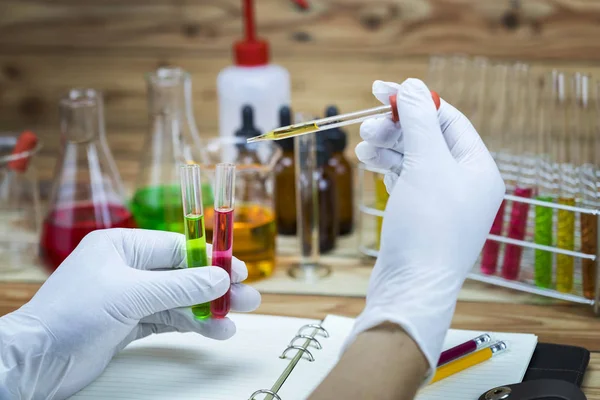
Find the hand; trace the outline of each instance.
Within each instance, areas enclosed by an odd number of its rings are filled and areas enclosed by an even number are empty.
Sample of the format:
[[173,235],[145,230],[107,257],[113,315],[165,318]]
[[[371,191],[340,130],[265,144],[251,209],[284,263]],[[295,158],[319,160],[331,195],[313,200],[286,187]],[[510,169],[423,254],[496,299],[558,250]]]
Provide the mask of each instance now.
[[[20,309],[0,319],[0,398],[35,399],[66,398],[85,387],[101,374],[114,355],[132,341],[154,333],[171,332],[195,332],[212,339],[223,340],[235,335],[235,324],[229,319],[209,319],[201,321],[194,319],[190,306],[211,301],[225,294],[231,285],[228,274],[220,267],[185,268],[185,239],[183,235],[157,231],[125,229],[107,229],[93,232],[87,235],[72,253],[49,278],[31,300]],[[231,310],[246,312],[255,310],[260,304],[260,294],[250,287],[239,283],[248,277],[245,263],[235,259],[232,263]],[[207,244],[207,252],[211,254],[211,246]]]
[[351,343],[358,334],[387,321],[400,325],[415,341],[427,359],[430,368],[429,375],[434,371],[452,318],[459,291],[483,246],[505,191],[505,187],[495,163],[474,128],[465,116],[443,100],[437,113],[428,88],[420,80],[409,79],[401,85],[376,81],[373,85],[373,92],[380,101],[387,104],[389,96],[396,93],[400,123],[394,123],[388,118],[371,119],[364,122],[361,127],[362,142],[356,148],[357,157],[369,166],[387,170],[385,181],[390,197],[384,214],[380,252],[370,279],[365,309],[358,319],[347,344]]

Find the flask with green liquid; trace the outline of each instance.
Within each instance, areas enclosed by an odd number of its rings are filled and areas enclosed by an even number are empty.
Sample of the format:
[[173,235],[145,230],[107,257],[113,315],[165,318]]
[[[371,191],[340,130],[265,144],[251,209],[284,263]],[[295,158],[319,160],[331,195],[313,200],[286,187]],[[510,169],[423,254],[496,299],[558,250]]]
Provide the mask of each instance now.
[[[197,130],[192,110],[191,80],[188,74],[180,68],[172,67],[162,67],[146,76],[149,114],[149,128],[142,152],[137,188],[131,201],[131,208],[137,224],[140,228],[170,231],[184,233],[184,221],[181,212],[182,204],[179,183],[178,167],[183,164],[201,164],[205,158],[203,146]],[[205,182],[202,187],[203,200],[211,205],[213,200],[211,182]]]

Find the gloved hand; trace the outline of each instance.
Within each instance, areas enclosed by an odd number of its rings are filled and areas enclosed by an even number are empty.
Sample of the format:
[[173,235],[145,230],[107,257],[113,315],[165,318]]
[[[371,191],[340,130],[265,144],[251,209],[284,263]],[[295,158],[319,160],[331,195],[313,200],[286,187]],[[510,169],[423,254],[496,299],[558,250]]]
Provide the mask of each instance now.
[[[185,268],[185,238],[180,234],[156,231],[125,229],[108,229],[89,233],[28,303],[16,311],[0,318],[0,399],[63,399],[79,391],[100,375],[114,355],[132,341],[154,333],[171,332],[196,332],[212,339],[223,340],[235,334],[235,324],[229,319],[209,319],[201,321],[194,319],[190,306],[211,301],[225,294],[230,286],[230,280],[226,272],[218,267]],[[235,259],[232,263],[231,308],[235,311],[250,312],[260,305],[260,294],[250,287],[240,284],[248,275],[244,262]],[[207,244],[207,253],[211,255],[211,246]]]
[[377,81],[373,85],[373,93],[382,103],[389,104],[388,97],[397,93],[399,123],[392,122],[391,118],[370,119],[361,125],[362,142],[356,148],[357,157],[369,166],[387,170],[385,178],[386,187],[390,195],[384,215],[379,256],[371,276],[364,310],[357,320],[346,347],[362,332],[387,321],[400,325],[416,342],[429,363],[429,377],[435,369],[453,314],[459,291],[483,246],[505,191],[505,187],[495,163],[474,128],[465,116],[443,100],[437,113],[428,88],[418,79],[409,79],[401,85]]

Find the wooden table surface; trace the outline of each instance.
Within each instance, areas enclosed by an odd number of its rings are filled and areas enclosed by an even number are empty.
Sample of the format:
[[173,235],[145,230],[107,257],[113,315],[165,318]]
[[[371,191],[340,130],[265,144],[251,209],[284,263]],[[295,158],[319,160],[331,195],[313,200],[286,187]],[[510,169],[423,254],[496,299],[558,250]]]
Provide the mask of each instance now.
[[[600,318],[595,318],[588,308],[570,304],[549,306],[460,301],[457,307],[452,326],[452,328],[497,331],[533,333],[539,337],[539,341],[583,346],[593,352],[584,381],[584,390],[589,400],[600,400]],[[309,318],[322,318],[329,314],[335,314],[353,317],[358,316],[364,305],[364,299],[334,296],[317,296],[264,294],[262,304],[257,313]],[[37,283],[0,283],[0,316],[13,311],[32,297],[39,287]]]

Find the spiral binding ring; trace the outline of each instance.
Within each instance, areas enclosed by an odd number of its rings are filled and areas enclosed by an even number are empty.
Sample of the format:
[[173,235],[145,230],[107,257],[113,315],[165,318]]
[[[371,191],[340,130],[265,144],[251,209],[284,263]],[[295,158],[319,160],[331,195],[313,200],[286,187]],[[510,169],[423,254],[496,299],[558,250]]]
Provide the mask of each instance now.
[[299,335],[302,334],[302,331],[308,328],[312,328],[315,329],[320,330],[325,338],[327,338],[329,337],[329,333],[321,326],[317,324],[307,324],[309,325],[305,325],[299,329],[298,333]]
[[262,393],[263,394],[268,394],[272,395],[275,399],[282,400],[280,396],[276,393],[270,390],[266,389],[262,389],[254,392],[248,400],[254,400],[255,396]]
[[285,359],[286,354],[289,350],[294,349],[301,351],[305,353],[309,356],[309,361],[312,362],[315,360],[313,356],[310,351],[300,346],[288,346],[284,351],[280,357],[280,358]]
[[315,343],[317,349],[322,349],[322,346],[318,340],[312,336],[300,334],[298,335],[297,335],[290,341],[289,346],[293,346],[296,340],[299,339],[304,339],[312,341]]

